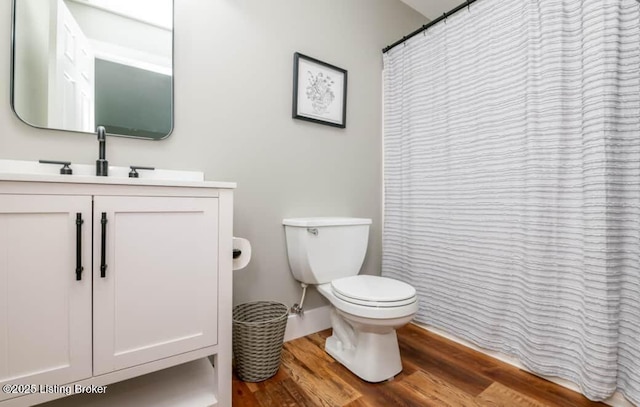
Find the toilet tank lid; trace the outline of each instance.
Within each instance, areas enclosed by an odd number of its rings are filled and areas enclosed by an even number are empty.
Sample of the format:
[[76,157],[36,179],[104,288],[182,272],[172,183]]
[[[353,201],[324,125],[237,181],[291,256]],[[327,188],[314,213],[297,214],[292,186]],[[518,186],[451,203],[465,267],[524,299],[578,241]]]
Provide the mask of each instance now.
[[283,225],[298,227],[311,227],[334,226],[359,225],[370,225],[373,220],[366,218],[333,217],[316,217],[312,218],[293,218],[283,219]]

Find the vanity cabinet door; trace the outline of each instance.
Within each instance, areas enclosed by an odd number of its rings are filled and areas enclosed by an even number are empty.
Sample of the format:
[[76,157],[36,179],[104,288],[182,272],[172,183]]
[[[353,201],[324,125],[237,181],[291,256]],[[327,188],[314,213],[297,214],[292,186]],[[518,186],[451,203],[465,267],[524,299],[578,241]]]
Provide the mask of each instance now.
[[94,376],[217,344],[218,225],[218,198],[95,196],[94,201],[94,299],[93,303],[94,349]]
[[[91,377],[91,288],[92,284],[91,263],[91,196],[25,195],[0,195],[0,386],[7,384],[63,384]],[[0,400],[25,394],[24,389],[14,393],[0,392]],[[80,217],[84,224],[75,224]],[[84,269],[77,274],[78,265]]]

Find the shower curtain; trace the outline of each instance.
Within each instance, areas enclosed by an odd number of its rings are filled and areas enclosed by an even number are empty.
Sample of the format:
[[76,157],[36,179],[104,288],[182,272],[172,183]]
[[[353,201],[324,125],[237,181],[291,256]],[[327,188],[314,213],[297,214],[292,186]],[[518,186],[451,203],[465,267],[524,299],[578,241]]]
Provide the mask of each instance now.
[[415,285],[421,306],[415,319],[470,341],[482,347],[517,356],[524,365],[539,374],[564,378],[578,384],[585,395],[594,400],[606,399],[617,389],[637,405],[640,401],[640,6],[636,0],[480,0],[384,54],[384,183],[383,274]]

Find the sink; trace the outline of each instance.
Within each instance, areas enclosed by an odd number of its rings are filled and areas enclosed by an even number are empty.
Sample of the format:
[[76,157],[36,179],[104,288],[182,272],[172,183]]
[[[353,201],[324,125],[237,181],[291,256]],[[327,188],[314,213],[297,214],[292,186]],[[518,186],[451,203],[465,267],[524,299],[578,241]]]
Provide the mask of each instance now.
[[203,187],[236,188],[236,184],[231,182],[218,182],[204,181],[204,172],[194,171],[186,171],[155,169],[154,171],[140,171],[140,178],[128,178],[130,167],[109,166],[108,177],[95,175],[96,169],[95,165],[73,163],[69,166],[73,169],[73,175],[60,175],[61,165],[43,164],[36,161],[25,161],[0,159],[0,180],[13,181],[56,182],[77,183],[121,184],[142,185],[155,185]]
[[[22,174],[45,175],[59,175],[60,165],[52,164],[43,164],[33,161],[4,160],[0,159],[0,173],[7,174]],[[196,171],[182,171],[157,169],[154,171],[140,172],[140,177],[146,179],[180,180],[187,181],[204,181],[204,173]],[[73,169],[73,175],[64,175],[64,177],[89,176],[95,176],[95,165],[82,164],[72,163],[70,167]],[[109,178],[128,178],[130,167],[109,166]]]

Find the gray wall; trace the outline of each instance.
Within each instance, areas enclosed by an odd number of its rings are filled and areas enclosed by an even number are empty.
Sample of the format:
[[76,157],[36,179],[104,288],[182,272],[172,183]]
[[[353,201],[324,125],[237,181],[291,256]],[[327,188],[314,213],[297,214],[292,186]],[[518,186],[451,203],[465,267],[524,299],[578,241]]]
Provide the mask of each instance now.
[[100,59],[95,57],[95,124],[104,126],[108,133],[132,135],[156,139],[163,139],[172,132],[172,76]]
[[[274,299],[290,304],[298,300],[300,289],[289,273],[281,218],[311,216],[360,216],[374,219],[363,272],[379,274],[381,259],[382,154],[381,149],[381,48],[425,23],[426,19],[398,0],[176,0],[175,37],[175,132],[166,140],[156,142],[109,137],[106,155],[111,165],[150,165],[168,169],[203,170],[209,180],[237,181],[238,185],[235,197],[235,234],[252,240],[254,257],[249,267],[234,274],[234,302],[262,299]],[[68,160],[80,163],[91,163],[97,158],[97,143],[92,136],[29,128],[16,118],[9,106],[9,41],[0,41],[0,78],[0,111],[0,158],[34,160],[42,158]],[[292,70],[293,54],[297,51],[349,70],[347,128],[339,129],[291,119]],[[0,6],[0,36],[10,37],[10,1],[1,1]],[[315,291],[308,296],[307,310],[325,303]]]

